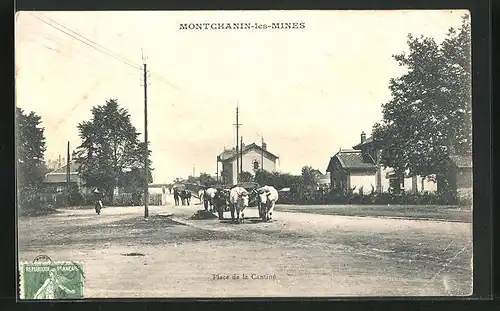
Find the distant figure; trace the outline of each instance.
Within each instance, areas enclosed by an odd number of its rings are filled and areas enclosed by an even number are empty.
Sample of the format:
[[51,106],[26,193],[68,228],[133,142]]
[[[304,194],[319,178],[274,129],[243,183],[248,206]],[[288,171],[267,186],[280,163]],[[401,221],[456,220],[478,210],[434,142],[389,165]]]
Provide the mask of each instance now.
[[185,190],[185,197],[187,205],[189,206],[190,204],[191,197],[192,195],[190,191]]
[[102,193],[97,189],[99,188],[95,188],[93,192],[94,196],[95,204],[95,210],[98,215],[100,215],[101,209],[103,208],[102,199]]
[[166,199],[166,190],[165,186],[162,186],[162,191],[161,204],[162,206],[165,205]]
[[172,187],[169,187],[169,194],[172,194]]
[[179,204],[179,193],[177,189],[174,189],[174,198],[175,206],[178,206]]

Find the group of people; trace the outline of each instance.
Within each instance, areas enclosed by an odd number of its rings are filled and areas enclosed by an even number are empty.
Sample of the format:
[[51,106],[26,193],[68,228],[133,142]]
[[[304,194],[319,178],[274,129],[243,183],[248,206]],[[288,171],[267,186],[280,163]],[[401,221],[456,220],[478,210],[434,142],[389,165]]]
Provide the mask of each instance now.
[[185,205],[190,205],[191,197],[191,192],[184,189],[185,190],[179,190],[176,188],[173,189],[173,194],[174,198],[175,206],[179,206],[180,204]]

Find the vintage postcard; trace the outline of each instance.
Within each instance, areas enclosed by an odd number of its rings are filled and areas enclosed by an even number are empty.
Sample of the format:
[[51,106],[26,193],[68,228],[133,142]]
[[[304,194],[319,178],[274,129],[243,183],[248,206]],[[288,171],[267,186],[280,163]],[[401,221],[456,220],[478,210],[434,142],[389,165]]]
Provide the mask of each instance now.
[[469,10],[388,10],[384,11],[226,11],[18,12],[15,27],[16,146],[17,153],[19,298],[24,299],[304,297],[421,296],[470,296],[473,282],[472,211],[471,24]]

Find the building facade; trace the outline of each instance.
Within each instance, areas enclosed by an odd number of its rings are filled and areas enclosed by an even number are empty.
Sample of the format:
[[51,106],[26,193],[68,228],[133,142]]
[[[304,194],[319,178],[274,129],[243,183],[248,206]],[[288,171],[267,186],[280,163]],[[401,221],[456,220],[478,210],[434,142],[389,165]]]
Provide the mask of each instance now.
[[326,171],[330,173],[330,185],[331,189],[347,192],[352,189],[357,192],[369,192],[376,188],[376,174],[377,168],[372,158],[358,150],[350,149],[342,149],[333,156],[331,158]]
[[[67,165],[64,165],[46,174],[43,181],[45,188],[46,192],[55,194],[59,193],[63,193],[66,189],[67,185]],[[83,186],[84,182],[80,177],[78,171],[79,165],[73,161],[70,164],[70,179],[69,181],[70,185],[76,185],[83,192],[87,192]]]
[[221,175],[223,183],[233,185],[238,183],[237,179],[238,169],[237,164],[239,164],[242,172],[248,172],[254,175],[258,171],[262,169],[269,172],[275,172],[277,168],[276,166],[277,156],[267,150],[267,146],[265,143],[261,146],[253,143],[249,145],[243,145],[240,152],[237,153],[235,148],[225,150],[217,157],[217,161],[222,165]]
[[360,142],[351,149],[342,149],[331,158],[326,171],[330,172],[331,186],[332,189],[341,189],[345,191],[352,189],[358,193],[361,188],[364,193],[369,193],[373,191],[380,193],[392,191],[396,193],[405,192],[405,193],[430,192],[435,192],[437,189],[437,183],[421,176],[409,176],[407,175],[402,178],[395,175],[393,168],[385,168],[380,164],[381,150],[373,140],[372,138],[366,138],[366,134],[362,131]]

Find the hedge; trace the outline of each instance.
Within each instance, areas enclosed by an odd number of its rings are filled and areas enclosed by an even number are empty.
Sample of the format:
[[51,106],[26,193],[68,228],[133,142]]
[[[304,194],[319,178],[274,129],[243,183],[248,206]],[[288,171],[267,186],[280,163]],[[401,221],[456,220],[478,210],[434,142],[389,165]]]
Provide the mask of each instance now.
[[304,205],[337,204],[361,204],[384,205],[388,204],[403,205],[472,205],[472,197],[468,196],[459,197],[457,194],[450,193],[444,194],[434,193],[404,194],[398,195],[386,193],[377,194],[377,193],[364,194],[352,193],[341,193],[334,191],[328,193],[324,193],[317,191],[312,191],[285,192],[281,193],[278,202],[282,204],[300,204]]

